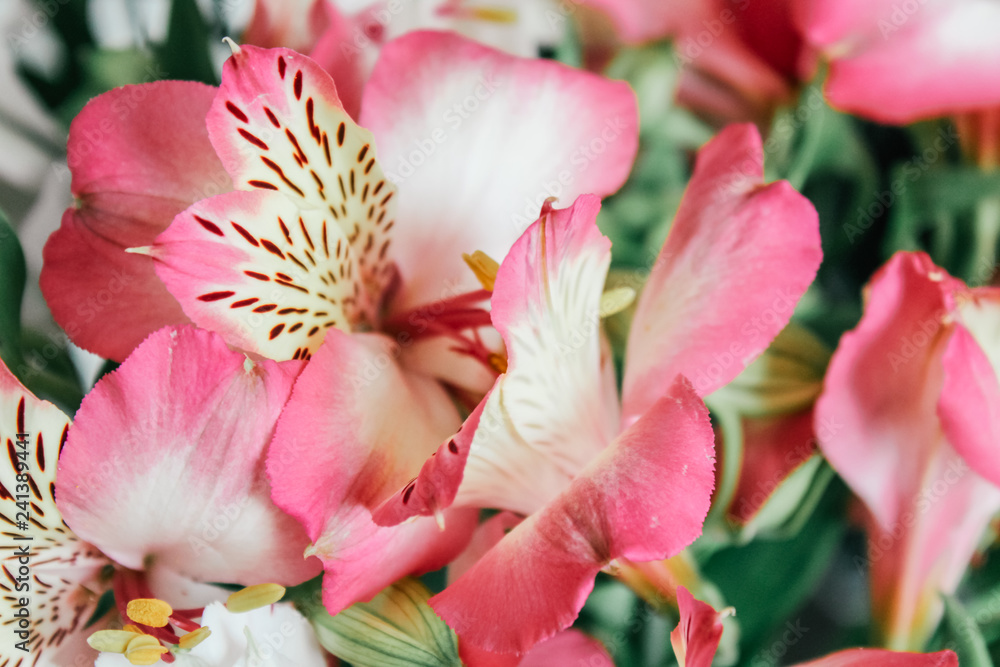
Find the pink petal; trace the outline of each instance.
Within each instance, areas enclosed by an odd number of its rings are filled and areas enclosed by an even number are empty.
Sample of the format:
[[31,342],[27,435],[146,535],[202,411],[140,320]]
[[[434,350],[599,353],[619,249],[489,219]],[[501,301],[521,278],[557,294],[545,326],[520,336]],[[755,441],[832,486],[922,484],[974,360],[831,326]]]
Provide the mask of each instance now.
[[265,49],[245,45],[224,64],[222,85],[206,118],[212,143],[239,190],[277,191],[285,195],[299,208],[312,210],[317,218],[322,215],[330,227],[339,225],[349,241],[358,266],[358,272],[376,302],[368,307],[374,310],[383,289],[393,277],[390,250],[397,198],[394,186],[383,177],[370,132],[357,126],[343,108],[331,76],[312,60],[288,49]]
[[948,342],[942,361],[944,368],[943,386],[937,410],[946,437],[955,449],[975,471],[996,485],[1000,485],[1000,388],[995,371],[984,351],[965,327],[957,324]]
[[727,127],[700,152],[695,171],[667,239],[639,301],[629,338],[623,395],[625,423],[647,409],[665,390],[671,378],[680,373],[690,378],[702,397],[731,380],[762,352],[787,323],[798,300],[813,279],[821,260],[818,220],[814,207],[785,181],[763,186],[763,152],[759,133],[751,124]]
[[610,244],[595,225],[600,199],[584,194],[571,208],[548,211],[516,242],[498,271],[492,298],[492,320],[506,342],[509,368],[470,417],[462,431],[439,449],[440,456],[428,462],[415,482],[406,486],[375,516],[378,523],[393,523],[452,504],[501,508],[528,514],[545,505],[616,436],[618,425],[616,398],[606,399],[602,374],[599,320],[601,295],[610,260]]
[[865,312],[858,326],[843,336],[828,368],[824,390],[816,405],[817,430],[824,455],[887,530],[892,528],[906,500],[920,489],[930,458],[934,455],[940,439],[940,426],[935,412],[944,379],[940,361],[949,331],[942,320],[948,312],[948,292],[962,285],[945,274],[923,253],[897,253],[871,280]]
[[334,4],[329,0],[257,0],[250,22],[242,36],[242,43],[268,48],[284,47],[301,52],[307,52],[316,44],[326,27],[325,21],[328,11],[336,11]]
[[[920,253],[897,253],[871,280],[864,316],[856,329],[844,335],[828,369],[823,393],[816,404],[817,433],[824,455],[874,516],[869,527],[869,562],[874,614],[887,641],[899,646],[921,644],[935,628],[942,610],[940,592],[954,592],[992,515],[1000,508],[1000,490],[971,470],[946,439],[936,411],[944,386],[945,372],[941,361],[956,327],[951,326],[952,293],[966,289]],[[975,404],[966,406],[969,418],[980,417]]]
[[[17,655],[12,645],[26,640],[29,652],[22,655],[40,664],[70,664],[79,654],[95,659],[97,654],[85,644],[84,627],[94,611],[101,588],[99,574],[110,562],[98,550],[67,529],[54,499],[54,492],[58,455],[70,427],[70,419],[51,403],[39,400],[23,387],[4,364],[0,361],[0,441],[5,449],[0,461],[0,515],[5,520],[0,539],[4,553],[0,557],[0,574],[3,578],[4,595],[0,610],[5,620],[3,644],[7,658]],[[25,608],[32,623],[28,631],[17,627],[15,613],[23,614]],[[30,604],[26,609],[19,601],[30,598]],[[26,554],[29,561],[27,565],[21,560]]]
[[679,586],[676,591],[680,616],[678,627],[671,632],[670,639],[679,663],[683,667],[711,667],[716,652],[723,632],[723,627],[720,614],[709,604],[695,599],[685,587]]
[[448,529],[442,532],[432,519],[424,518],[393,528],[381,528],[372,521],[371,511],[418,473],[422,464],[459,425],[460,419],[446,393],[430,379],[405,372],[395,361],[400,350],[385,336],[332,331],[301,375],[279,423],[269,454],[268,471],[274,487],[274,501],[302,523],[314,544],[309,551],[325,562],[324,601],[331,614],[370,596],[402,576],[441,567],[461,551],[475,526],[477,511],[452,511],[442,515]]
[[102,356],[122,361],[146,336],[163,326],[188,322],[181,309],[155,276],[151,259],[124,253],[124,248],[149,245],[180,211],[199,199],[230,190],[232,186],[209,141],[204,121],[215,89],[197,83],[164,81],[115,89],[92,100],[74,120],[69,134],[68,163],[73,173],[72,190],[79,203],[65,212],[61,228],[51,236],[45,248],[41,287],[55,318],[77,344]]
[[699,535],[709,504],[713,481],[714,454],[713,437],[705,408],[687,381],[680,377],[660,401],[606,450],[559,496],[508,534],[469,571],[430,601],[432,607],[464,640],[486,650],[501,653],[521,653],[572,624],[592,588],[595,575],[615,557],[639,561],[661,559],[679,552]]
[[856,2],[842,3],[837,0],[814,0],[804,13],[807,34],[815,45],[826,48],[832,59],[826,92],[831,103],[845,110],[883,122],[904,124],[927,118],[1000,104],[1000,45],[994,37],[1000,27],[1000,7],[987,0],[934,1],[911,5],[884,1],[870,3]]
[[843,651],[815,660],[805,663],[800,663],[798,667],[958,667],[959,663],[956,654],[951,651],[944,651],[924,654],[916,653],[898,652],[876,649],[857,648]]
[[333,326],[349,331],[360,317],[355,298],[361,288],[361,279],[347,237],[337,224],[331,224],[321,212],[299,209],[290,198],[275,192],[232,192],[199,202],[177,216],[169,228],[158,237],[152,252],[160,278],[197,325],[221,334],[231,346],[278,360],[307,359],[321,345],[325,332]]
[[558,633],[553,637],[537,645],[527,653],[518,665],[522,667],[546,667],[559,664],[592,667],[614,667],[614,663],[604,646],[597,640],[575,629],[570,629]]
[[149,337],[114,373],[102,379],[84,400],[59,461],[58,497],[61,511],[75,532],[123,565],[134,569],[167,568],[197,581],[251,584],[270,581],[288,585],[296,584],[316,574],[319,564],[301,557],[308,542],[300,528],[272,504],[262,458],[301,363],[251,362],[245,355],[228,350],[221,338],[207,331],[183,328],[162,330]]
[[[437,300],[444,294],[478,287],[460,258],[460,253],[480,250],[501,259],[519,235],[536,219],[543,201],[552,195],[567,203],[583,193],[611,194],[625,181],[637,149],[637,114],[634,96],[625,84],[538,59],[525,60],[502,54],[450,33],[414,32],[387,44],[365,90],[361,123],[374,132],[387,174],[400,188],[398,242],[394,250],[404,283],[395,305],[402,310]],[[426,257],[441,258],[428,264]]]
[[610,243],[595,225],[600,203],[596,196],[583,195],[569,208],[548,211],[517,240],[498,271],[492,299],[492,320],[504,339],[509,358],[507,372],[499,378],[488,399],[472,443],[456,503],[482,507],[496,507],[529,515],[552,499],[610,443],[618,433],[617,399],[608,402],[602,377],[600,323],[600,301],[610,260]]

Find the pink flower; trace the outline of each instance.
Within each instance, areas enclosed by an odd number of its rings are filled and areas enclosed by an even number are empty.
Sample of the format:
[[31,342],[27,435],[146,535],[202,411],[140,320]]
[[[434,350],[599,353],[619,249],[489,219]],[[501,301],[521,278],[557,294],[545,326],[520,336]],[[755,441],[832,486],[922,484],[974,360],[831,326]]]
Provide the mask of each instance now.
[[[102,379],[85,399],[73,423],[52,405],[34,398],[0,365],[0,427],[4,441],[14,443],[16,433],[28,433],[26,447],[12,447],[7,466],[0,468],[0,486],[5,515],[27,514],[23,526],[5,531],[5,543],[16,544],[19,536],[30,535],[32,583],[25,589],[35,611],[27,645],[53,656],[51,664],[70,664],[75,653],[86,652],[84,627],[103,589],[113,587],[122,619],[131,600],[158,596],[178,608],[167,627],[146,629],[160,641],[177,644],[176,630],[192,631],[203,604],[226,594],[209,582],[298,584],[318,573],[318,563],[302,558],[307,542],[302,530],[272,503],[262,457],[302,362],[249,361],[244,355],[229,350],[217,335],[189,328],[159,331],[142,344],[117,371]],[[12,550],[4,556],[4,569],[16,579],[18,554]],[[17,596],[10,596],[7,605],[17,605]],[[17,506],[26,495],[31,505]]]
[[[309,357],[330,327],[378,326],[383,317],[401,316],[405,323],[415,309],[478,289],[459,256],[476,248],[501,256],[530,220],[522,210],[535,210],[549,194],[611,193],[625,180],[637,147],[635,100],[628,87],[551,62],[522,60],[497,53],[451,34],[412,33],[387,46],[366,88],[362,130],[342,108],[330,76],[309,59],[291,51],[243,47],[227,63],[221,89],[169,81],[122,89],[93,100],[70,128],[70,158],[79,205],[67,211],[62,226],[47,243],[42,287],[57,319],[80,346],[119,360],[150,332],[163,325],[189,321],[222,332],[227,341],[246,350],[281,359]],[[562,122],[566,109],[575,109],[573,123]],[[135,247],[155,258],[126,251]]]
[[[720,619],[732,611],[720,613],[707,604],[694,598],[683,586],[678,588],[680,619],[678,626],[670,636],[680,667],[711,667],[723,630]],[[816,660],[798,664],[798,667],[958,667],[958,657],[950,650],[927,654],[895,652],[883,650],[858,648],[841,651]]]
[[[376,521],[390,525],[449,506],[496,507],[529,517],[430,603],[467,643],[495,653],[520,653],[572,623],[588,594],[598,571],[614,562],[659,560],[677,553],[700,534],[714,482],[714,441],[700,397],[728,381],[767,345],[816,271],[820,257],[816,215],[809,203],[784,183],[762,186],[760,138],[750,125],[729,128],[702,150],[688,193],[637,308],[629,344],[622,401],[619,405],[609,358],[603,351],[599,325],[604,281],[610,258],[609,242],[596,230],[597,197],[583,196],[568,210],[543,209],[542,217],[518,240],[496,274],[491,317],[507,343],[508,368],[456,437],[445,442],[417,477],[376,512]],[[772,296],[785,290],[792,302],[778,314]]]
[[824,455],[867,506],[873,613],[890,648],[919,648],[936,626],[942,611],[940,594],[954,592],[993,514],[1000,508],[1000,470],[995,453],[1000,431],[1000,392],[995,334],[1000,317],[1000,292],[992,288],[971,289],[947,274],[923,253],[898,253],[874,276],[867,290],[865,313],[856,329],[844,335],[830,365],[823,393],[816,406],[817,430]]
[[1000,28],[1000,7],[988,0],[932,0],[916,3],[901,3],[890,0],[866,1],[800,0],[799,16],[806,38],[831,61],[825,93],[832,104],[847,111],[885,123],[904,124],[927,118],[979,110],[1000,105],[1000,46],[994,37]]

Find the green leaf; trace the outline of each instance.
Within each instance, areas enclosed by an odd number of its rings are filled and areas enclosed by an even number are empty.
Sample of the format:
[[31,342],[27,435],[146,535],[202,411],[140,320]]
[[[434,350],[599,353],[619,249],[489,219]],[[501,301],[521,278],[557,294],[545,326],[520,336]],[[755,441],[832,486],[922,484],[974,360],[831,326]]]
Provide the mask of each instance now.
[[461,667],[456,634],[435,614],[427,603],[431,593],[423,584],[413,578],[406,578],[385,589],[369,602],[356,604],[332,617],[320,604],[302,605],[301,611],[311,621],[321,644],[334,655],[359,667]]
[[26,280],[26,266],[24,256],[18,238],[4,215],[0,211],[0,358],[12,370],[23,361],[20,348],[20,312]]
[[964,667],[992,667],[993,664],[985,641],[978,625],[974,619],[956,598],[944,594],[945,616],[945,634],[948,640],[946,644],[946,648],[952,648],[958,655],[960,664]]
[[171,9],[167,37],[164,43],[157,46],[156,51],[158,64],[165,72],[162,78],[198,81],[212,85],[218,85],[219,81],[212,62],[209,44],[211,37],[210,30],[196,0],[174,0]]

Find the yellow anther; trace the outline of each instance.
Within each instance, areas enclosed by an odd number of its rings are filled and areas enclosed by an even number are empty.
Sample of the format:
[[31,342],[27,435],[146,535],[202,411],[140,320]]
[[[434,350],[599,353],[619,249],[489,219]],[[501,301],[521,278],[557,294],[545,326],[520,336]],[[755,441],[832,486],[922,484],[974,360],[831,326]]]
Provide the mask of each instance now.
[[205,627],[201,627],[180,637],[179,642],[179,647],[182,649],[189,649],[193,648],[210,636],[211,632],[209,628]]
[[500,354],[495,353],[491,353],[488,358],[491,367],[499,373],[501,374],[506,373],[508,366],[508,362],[506,357]]
[[169,652],[154,637],[147,635],[141,635],[135,637],[128,645],[124,653],[126,658],[133,665],[152,665],[158,662],[163,654]]
[[124,630],[103,630],[95,632],[88,637],[87,642],[92,648],[100,652],[104,652],[124,654],[128,645],[136,636],[141,636],[141,632],[134,632],[126,629]]
[[621,286],[607,290],[602,294],[600,304],[600,316],[603,318],[611,316],[624,310],[632,304],[636,296],[635,290],[627,286]]
[[477,250],[472,255],[462,254],[463,259],[475,275],[485,290],[493,292],[497,272],[499,265],[497,262],[484,252]]
[[277,584],[269,583],[251,586],[235,592],[228,597],[226,607],[231,613],[241,613],[250,611],[276,603],[285,595],[285,588]]
[[135,599],[128,602],[126,612],[129,618],[136,623],[153,627],[164,627],[168,624],[170,615],[172,615],[173,611],[170,605],[162,600],[152,598],[148,599]]
[[488,22],[513,24],[517,22],[517,12],[513,10],[499,7],[469,7],[469,13],[472,18]]

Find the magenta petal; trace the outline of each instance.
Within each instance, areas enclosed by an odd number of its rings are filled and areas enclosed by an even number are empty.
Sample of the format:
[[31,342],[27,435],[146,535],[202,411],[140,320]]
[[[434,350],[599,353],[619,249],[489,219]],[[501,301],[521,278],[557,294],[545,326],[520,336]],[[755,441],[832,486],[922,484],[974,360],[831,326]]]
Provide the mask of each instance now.
[[951,651],[945,651],[923,654],[919,653],[899,652],[877,649],[858,648],[841,651],[819,659],[799,664],[798,667],[959,667],[957,655]]
[[399,188],[397,239],[394,253],[402,274],[403,287],[395,305],[403,310],[478,286],[459,256],[479,249],[500,260],[516,239],[537,217],[544,199],[555,195],[564,205],[585,192],[603,196],[618,190],[629,173],[637,148],[637,113],[634,95],[627,85],[544,60],[515,58],[450,33],[412,32],[386,45],[364,92],[361,121],[374,134],[386,174]]
[[720,614],[709,604],[695,599],[685,587],[679,586],[677,590],[677,597],[680,617],[678,626],[671,632],[670,639],[681,667],[711,667],[716,652],[723,632]]
[[164,81],[115,89],[92,100],[73,121],[69,133],[68,162],[73,174],[72,191],[79,202],[63,216],[62,225],[50,238],[45,247],[41,287],[55,318],[77,344],[105,357],[120,361],[151,332],[163,326],[188,322],[179,306],[156,278],[150,258],[126,254],[124,248],[148,245],[167,227],[175,215],[199,199],[230,190],[232,186],[209,141],[204,119],[216,89],[197,83]]
[[549,639],[537,645],[527,653],[518,665],[520,667],[549,667],[553,665],[576,665],[588,667],[614,667],[614,663],[604,646],[597,640],[575,629],[570,629],[561,632]]
[[1000,398],[1000,388],[995,371],[984,351],[965,327],[957,324],[948,342],[942,361],[944,368],[944,382],[937,408],[937,412],[948,441],[973,469],[995,485],[1000,486]]
[[465,574],[430,601],[431,606],[464,640],[490,652],[521,653],[572,624],[590,591],[596,574],[614,558],[642,561],[660,559],[676,554],[700,534],[714,482],[714,439],[705,408],[687,381],[679,377],[668,393],[584,470],[561,495],[514,529]]
[[629,337],[623,395],[625,423],[644,412],[665,390],[676,373],[689,377],[702,397],[728,382],[758,356],[789,320],[796,303],[812,281],[821,260],[818,218],[814,207],[785,181],[763,185],[763,152],[759,132],[751,125],[728,126],[701,150],[694,173],[669,234],[640,299]]
[[404,371],[396,361],[400,350],[387,336],[363,334],[349,335],[333,328],[302,374],[278,425],[268,458],[268,472],[274,487],[274,501],[302,523],[313,544],[309,551],[325,562],[324,602],[332,614],[359,600],[366,599],[400,577],[443,566],[465,546],[478,518],[475,510],[451,511],[441,514],[447,530],[441,532],[434,519],[422,518],[390,529],[375,525],[370,512],[419,473],[420,466],[461,423],[457,411],[442,388],[430,379]]
[[252,584],[268,580],[292,586],[317,573],[319,563],[302,559],[307,540],[302,530],[271,502],[269,486],[264,475],[264,453],[302,363],[251,362],[245,355],[228,350],[218,335],[190,328],[160,330],[142,343],[114,373],[102,379],[84,400],[59,460],[58,499],[66,521],[76,533],[122,564],[133,569],[164,568],[198,581]]

